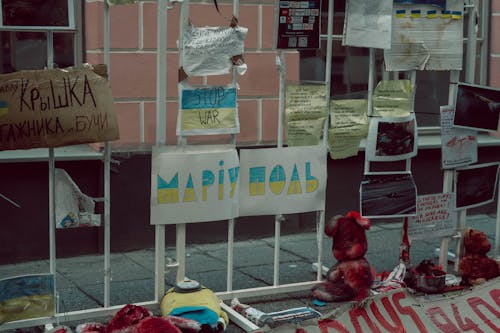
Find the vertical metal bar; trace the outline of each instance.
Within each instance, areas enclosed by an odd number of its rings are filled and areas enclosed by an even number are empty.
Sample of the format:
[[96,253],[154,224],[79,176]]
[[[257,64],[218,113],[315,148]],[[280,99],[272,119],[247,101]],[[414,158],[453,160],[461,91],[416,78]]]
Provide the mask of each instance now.
[[[111,274],[110,251],[110,210],[109,206],[110,202],[110,158],[110,147],[108,142],[105,143],[104,170],[104,245],[104,306],[105,308],[110,306],[110,294]],[[110,78],[110,15],[108,1],[104,1],[104,61],[107,67],[108,80]]]
[[476,9],[473,1],[472,4],[468,6],[468,30],[467,28],[468,37],[466,53],[466,67],[465,78],[466,82],[470,83],[474,83],[475,79],[476,58],[477,40],[477,35],[475,30],[476,16]]
[[[368,97],[367,95],[368,101],[368,108],[367,113],[369,118],[372,115],[373,111],[372,112],[373,106],[373,98],[375,75],[375,51],[373,48],[369,48],[369,65],[368,88]],[[364,172],[366,173],[370,171],[370,163],[365,157],[364,168]]]
[[479,84],[484,85],[488,84],[488,76],[489,40],[490,12],[490,0],[483,0],[481,4],[480,29],[481,44],[480,49],[480,59],[479,80]]
[[[156,145],[159,146],[165,144],[166,140],[166,75],[167,19],[166,13],[167,9],[167,0],[158,0],[157,9],[157,63],[156,120]],[[155,301],[161,300],[165,291],[165,225],[161,224],[155,224]]]

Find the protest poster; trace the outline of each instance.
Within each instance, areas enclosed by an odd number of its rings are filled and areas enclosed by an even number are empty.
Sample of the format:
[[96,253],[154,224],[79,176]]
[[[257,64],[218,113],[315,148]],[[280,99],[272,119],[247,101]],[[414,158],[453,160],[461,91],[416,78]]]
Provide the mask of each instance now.
[[500,162],[492,162],[490,163],[477,164],[455,169],[454,180],[454,187],[456,190],[456,203],[455,207],[458,209],[465,209],[477,207],[493,202],[495,198],[495,194],[498,182],[498,173]]
[[241,170],[239,206],[241,216],[249,216],[287,214],[324,210],[325,204],[327,172],[326,147],[322,145],[312,146],[256,149],[240,149]]
[[387,71],[432,70],[462,70],[463,52],[463,1],[457,0],[446,0],[446,10],[439,10],[435,5],[416,1],[407,2],[404,4],[395,2],[393,6],[392,28],[391,49],[384,49],[384,63]]
[[394,3],[403,4],[413,5],[416,4],[426,4],[438,7],[442,10],[446,10],[446,0],[394,0]]
[[215,146],[198,146],[172,147],[167,146],[161,147],[153,146],[152,155],[151,196],[151,224],[170,224],[214,221],[234,218],[238,216],[239,172],[239,164],[238,155],[234,147],[221,145],[216,147]]
[[325,121],[328,113],[328,105],[326,97],[326,86],[323,84],[287,84],[285,94],[286,135],[287,142],[288,146],[298,146],[315,145],[320,143],[323,134]]
[[416,186],[410,172],[371,172],[364,175],[360,187],[360,194],[361,212],[362,216],[369,218],[396,217],[400,217],[416,215],[416,205],[417,195]]
[[100,226],[101,223],[100,214],[94,214],[95,204],[93,198],[83,193],[67,172],[63,169],[57,168],[55,170],[55,204],[56,228],[72,228],[79,227]]
[[416,216],[410,216],[408,219],[408,235],[411,240],[425,239],[449,236],[453,235],[456,229],[457,223],[457,214],[454,208],[455,193],[440,193],[418,196],[417,199],[417,211]]
[[393,0],[365,1],[359,1],[347,0],[346,5],[346,15],[344,23],[343,45],[358,47],[364,47],[386,49],[391,48],[391,24],[393,4]]
[[244,54],[244,43],[248,30],[247,28],[239,26],[233,27],[196,27],[189,25],[183,29],[183,42],[181,54],[182,55],[183,69],[188,76],[220,75],[229,73],[233,65],[231,57]]
[[22,71],[0,75],[0,150],[6,150],[55,147],[67,145],[109,141],[119,139],[119,130],[113,101],[108,81],[94,72],[90,65],[80,68]]
[[180,99],[176,133],[178,136],[195,135],[220,134],[236,134],[240,131],[237,104],[237,91],[235,85],[223,86],[211,86],[207,85],[193,86],[182,83],[179,86],[179,93]]
[[26,275],[11,277],[0,280],[0,324],[7,322],[40,317],[51,317],[55,315],[54,286],[54,274],[31,274]]
[[410,80],[382,80],[377,85],[373,94],[373,111],[372,115],[376,116],[399,117],[407,116],[413,112],[414,96],[414,88],[411,84]]
[[443,169],[450,169],[471,164],[477,162],[478,158],[477,148],[478,148],[476,131],[472,130],[453,126],[455,111],[453,106],[440,106],[441,154],[441,164]]
[[366,147],[366,159],[370,161],[394,161],[406,159],[416,156],[418,148],[417,135],[417,127],[414,114],[406,117],[373,117],[370,122]]
[[499,129],[500,109],[500,89],[489,87],[458,82],[457,86],[455,102],[455,112],[453,124],[457,127],[489,132],[495,132]]
[[276,21],[278,25],[276,29],[277,33],[276,40],[277,49],[318,49],[320,45],[320,32],[321,10],[321,0],[299,1],[279,0],[277,6],[278,19]]
[[334,310],[318,319],[311,319],[298,323],[282,325],[272,329],[268,327],[257,329],[252,333],[294,333],[298,332],[317,333],[338,332],[347,333],[400,332],[441,333],[473,331],[478,332],[498,332],[500,328],[500,313],[499,308],[500,286],[500,277],[461,292],[453,292],[446,294],[419,296],[413,294],[403,287],[392,291],[371,296],[361,307],[354,306],[350,303],[343,303]]
[[358,152],[361,139],[365,138],[368,132],[368,118],[367,114],[368,106],[368,101],[365,99],[348,99],[344,100],[330,100],[330,116],[329,145],[330,155],[332,159],[340,159],[352,156],[356,156]]
[[308,146],[317,145],[322,142],[322,136],[325,125],[326,117],[315,119],[299,120],[291,121],[287,122],[286,127],[286,142],[289,147],[294,146]]

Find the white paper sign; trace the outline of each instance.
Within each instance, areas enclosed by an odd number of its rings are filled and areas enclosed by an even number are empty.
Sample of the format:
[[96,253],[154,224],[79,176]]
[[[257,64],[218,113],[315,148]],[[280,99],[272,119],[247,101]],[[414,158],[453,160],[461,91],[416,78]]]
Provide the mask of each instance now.
[[309,146],[263,149],[244,149],[240,151],[241,169],[240,216],[246,216],[288,214],[324,210],[325,206],[327,171],[327,153],[325,145]]
[[476,131],[468,129],[454,127],[453,124],[454,116],[455,112],[453,106],[441,106],[440,109],[441,135],[441,155],[442,169],[450,169],[475,163],[478,160]]
[[457,214],[454,208],[454,193],[442,193],[438,194],[434,194],[418,196],[417,199],[417,215],[408,217],[408,237],[413,240],[420,239],[425,239],[449,236],[455,232],[457,224]]
[[446,0],[446,10],[442,11],[431,5],[421,4],[406,5],[394,4],[393,8],[391,48],[384,50],[384,62],[388,71],[422,70],[462,70],[463,42],[463,18],[464,2],[457,0]]
[[393,0],[388,0],[368,1],[348,0],[346,6],[346,19],[344,23],[344,34],[343,45],[359,47],[365,47],[387,49],[391,48],[391,21],[393,5]]
[[231,57],[244,54],[244,40],[246,37],[248,29],[240,26],[233,27],[199,27],[187,26],[183,33],[183,45],[182,54],[183,68],[188,76],[220,75],[229,73],[232,67]]
[[151,224],[168,224],[200,222],[230,219],[238,216],[238,192],[239,164],[237,152],[233,147],[194,146],[192,147],[153,147],[152,156],[151,199]]

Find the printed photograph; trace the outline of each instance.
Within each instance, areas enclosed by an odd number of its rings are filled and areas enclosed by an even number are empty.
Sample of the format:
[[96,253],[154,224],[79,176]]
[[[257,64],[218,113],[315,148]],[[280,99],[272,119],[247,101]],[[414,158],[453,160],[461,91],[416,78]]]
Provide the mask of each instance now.
[[416,156],[417,151],[416,126],[414,115],[413,114],[407,117],[393,118],[381,117],[383,118],[373,118],[370,124],[369,133],[367,143],[367,156],[370,161],[393,161],[406,159]]
[[498,181],[498,176],[499,162],[494,163],[489,163],[470,166],[458,169],[456,169],[455,176],[456,200],[456,208],[461,209],[472,208],[487,204],[493,201],[495,197],[495,193]]
[[500,108],[500,90],[482,86],[458,83],[456,96],[455,109],[454,126],[475,129],[481,131],[496,132],[499,126]]
[[399,173],[375,173],[365,174],[361,183],[360,189],[361,203],[361,212],[362,216],[371,218],[382,217],[389,217],[412,216],[416,215],[417,199],[417,193],[415,184],[412,175],[406,171]]

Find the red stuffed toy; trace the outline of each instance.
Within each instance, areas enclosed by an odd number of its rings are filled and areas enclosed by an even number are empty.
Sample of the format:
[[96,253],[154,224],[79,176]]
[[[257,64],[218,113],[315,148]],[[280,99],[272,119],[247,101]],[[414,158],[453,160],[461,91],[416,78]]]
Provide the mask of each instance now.
[[500,276],[500,265],[494,260],[488,257],[486,253],[491,249],[491,245],[485,233],[481,231],[469,228],[468,228],[463,235],[463,239],[465,251],[464,257],[460,259],[458,272],[462,279],[462,284],[467,285],[476,285],[485,282],[485,281]]
[[375,275],[375,271],[364,256],[366,254],[368,245],[365,233],[370,227],[370,223],[369,219],[363,218],[358,212],[352,211],[347,213],[345,217],[341,216],[336,216],[329,221],[325,226],[325,233],[334,240],[332,245],[333,256],[337,259],[337,263],[327,272],[325,281],[313,287],[312,292],[314,298],[328,302],[337,302],[351,300],[358,302],[366,300],[369,295],[369,291]]

